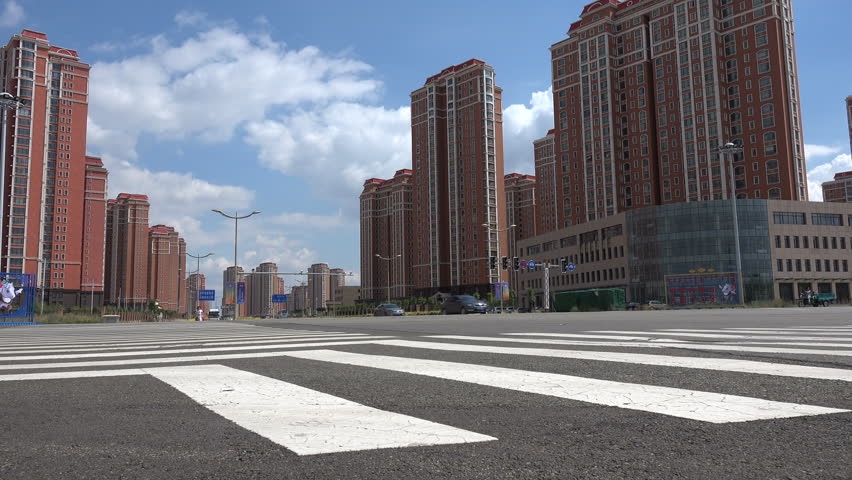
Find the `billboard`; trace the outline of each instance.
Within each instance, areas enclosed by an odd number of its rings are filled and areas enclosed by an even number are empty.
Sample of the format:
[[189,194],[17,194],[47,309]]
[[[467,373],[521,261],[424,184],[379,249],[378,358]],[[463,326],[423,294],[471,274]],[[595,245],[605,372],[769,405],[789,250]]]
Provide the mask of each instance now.
[[493,292],[495,301],[499,301],[501,300],[506,301],[510,300],[510,290],[508,282],[499,282],[493,284]]
[[230,281],[225,283],[224,294],[223,296],[222,303],[224,305],[231,305],[235,304],[235,294],[236,296],[235,287],[235,282]]
[[35,295],[37,287],[35,283],[35,275],[31,274],[5,272],[0,275],[2,279],[0,282],[0,323],[25,321],[32,322],[34,318],[34,311]]
[[237,304],[246,304],[246,282],[237,282],[236,301]]
[[667,275],[665,279],[667,298],[667,303],[671,306],[721,305],[742,304],[737,272],[703,272],[678,275]]

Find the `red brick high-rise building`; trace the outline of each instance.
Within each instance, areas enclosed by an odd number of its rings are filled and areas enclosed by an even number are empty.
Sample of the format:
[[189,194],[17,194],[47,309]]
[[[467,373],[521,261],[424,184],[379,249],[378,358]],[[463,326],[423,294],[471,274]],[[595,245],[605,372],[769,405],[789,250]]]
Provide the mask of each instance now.
[[149,228],[148,235],[149,252],[147,298],[158,302],[161,309],[169,311],[180,311],[180,304],[179,294],[183,289],[185,280],[183,274],[186,269],[186,243],[172,227],[164,225],[156,225]]
[[392,298],[402,298],[411,294],[412,226],[414,222],[412,215],[412,170],[402,169],[397,171],[392,179],[385,180],[374,178],[366,180],[360,197],[361,295],[363,299],[385,299],[388,294],[388,282],[390,282],[390,294]]
[[90,305],[102,306],[104,299],[105,255],[105,231],[108,194],[107,190],[108,173],[99,157],[86,156],[86,177],[84,190],[83,233],[82,263],[83,297],[90,295]]
[[146,308],[148,299],[148,269],[149,255],[148,251],[149,211],[150,206],[147,195],[120,193],[116,199],[109,200],[107,207],[106,242],[105,303],[132,308]]
[[794,41],[791,0],[732,1],[694,0],[601,0],[588,4],[568,32],[568,38],[551,46],[555,130],[554,134],[558,195],[554,203],[557,228],[583,223],[631,209],[655,205],[731,198],[728,159],[719,154],[719,147],[730,141],[744,148],[734,161],[736,198],[806,200],[808,196]]
[[8,111],[7,136],[0,140],[5,143],[3,206],[0,216],[0,271],[38,274],[43,271],[44,276],[37,283],[46,287],[46,301],[71,306],[89,305],[100,292],[103,282],[103,252],[98,250],[103,231],[103,201],[100,197],[105,190],[106,170],[86,157],[86,140],[90,66],[80,61],[77,51],[50,44],[46,34],[24,29],[20,34],[13,35],[5,47],[0,47],[0,89],[20,98],[26,105]]
[[413,218],[411,271],[414,295],[429,296],[439,291],[447,292],[484,293],[498,278],[497,270],[489,269],[489,257],[499,257],[507,253],[507,231],[505,202],[502,121],[502,89],[496,85],[494,69],[481,60],[473,59],[450,67],[427,79],[424,86],[411,93],[411,119],[413,190],[412,194]]

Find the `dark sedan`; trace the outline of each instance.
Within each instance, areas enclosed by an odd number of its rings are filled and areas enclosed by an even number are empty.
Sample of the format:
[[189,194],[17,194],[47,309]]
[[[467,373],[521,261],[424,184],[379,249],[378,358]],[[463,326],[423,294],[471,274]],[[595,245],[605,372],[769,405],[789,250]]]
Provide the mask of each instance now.
[[374,310],[374,316],[404,316],[405,312],[399,305],[393,304],[381,304],[376,306]]
[[478,313],[484,314],[488,311],[489,307],[488,303],[469,295],[455,295],[446,299],[442,305],[441,310],[443,314],[455,314]]

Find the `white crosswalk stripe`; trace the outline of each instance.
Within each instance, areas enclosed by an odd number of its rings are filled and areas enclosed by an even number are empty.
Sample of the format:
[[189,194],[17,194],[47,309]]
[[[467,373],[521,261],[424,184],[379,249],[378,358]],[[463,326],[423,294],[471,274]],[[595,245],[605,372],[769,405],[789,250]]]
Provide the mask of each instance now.
[[[773,378],[819,382],[852,382],[852,369],[802,364],[807,358],[852,357],[852,328],[802,327],[733,329],[593,330],[582,332],[513,332],[489,336],[452,335],[394,336],[329,331],[269,328],[238,324],[157,324],[65,326],[5,331],[0,348],[0,385],[26,381],[48,381],[79,378],[149,376],[158,379],[217,414],[300,455],[400,447],[495,441],[489,432],[475,432],[375,407],[228,365],[229,361],[269,358],[281,362],[308,361],[334,368],[349,367],[470,384],[498,389],[506,393],[525,392],[607,407],[713,423],[742,422],[845,413],[849,405],[812,405],[781,398],[757,398],[726,391],[726,382],[713,392],[678,387],[675,374],[671,385],[652,385],[599,378],[480,364],[473,360],[442,360],[417,358],[425,354],[492,355],[542,358],[557,362],[581,361],[710,372],[707,375],[760,375]],[[711,354],[778,354],[794,356],[798,363],[707,357]],[[635,349],[651,349],[652,353],[636,353]]]

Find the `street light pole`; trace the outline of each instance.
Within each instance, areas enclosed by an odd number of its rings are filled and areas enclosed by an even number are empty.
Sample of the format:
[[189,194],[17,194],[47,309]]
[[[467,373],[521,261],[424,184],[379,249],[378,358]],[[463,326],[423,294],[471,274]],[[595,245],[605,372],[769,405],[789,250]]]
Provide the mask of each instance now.
[[215,254],[212,251],[204,255],[193,255],[187,252],[186,255],[193,258],[197,259],[197,266],[195,276],[196,276],[194,284],[195,298],[196,304],[200,304],[199,281],[200,263],[200,259],[208,257]]
[[[0,110],[2,110],[2,126],[0,126],[0,240],[2,240],[4,232],[7,226],[5,223],[5,213],[6,209],[5,200],[5,186],[7,155],[6,151],[7,135],[7,112],[12,109],[16,110],[22,106],[26,105],[26,101],[16,96],[4,91],[0,92]],[[0,271],[7,271],[3,267],[2,261],[7,259],[0,257]],[[0,255],[2,255],[2,246],[0,246]]]
[[236,213],[232,215],[227,214],[221,210],[217,209],[212,209],[212,211],[218,213],[223,216],[234,220],[235,227],[234,230],[234,290],[233,319],[237,320],[237,305],[236,292],[238,280],[238,275],[237,271],[238,265],[237,258],[238,246],[238,221],[262,212],[255,210],[246,215],[240,216]]
[[391,292],[391,261],[397,258],[401,258],[401,254],[398,254],[392,257],[384,257],[379,254],[375,254],[376,257],[387,262],[387,295],[386,299],[388,303],[390,302]]
[[[497,228],[493,230],[490,223],[484,223],[481,225],[487,228],[488,242],[488,256],[491,257],[491,234],[492,230],[497,232],[498,237],[497,242],[497,257],[500,258],[499,237],[500,234],[518,226],[514,224],[502,229]],[[498,266],[496,268],[498,272],[498,281],[500,284],[500,312],[502,315],[504,308],[504,300],[502,278],[502,269]],[[493,275],[489,264],[489,278]]]
[[723,158],[727,154],[730,162],[731,196],[730,198],[732,207],[732,216],[734,232],[737,279],[740,296],[740,303],[745,304],[745,288],[743,281],[741,257],[739,231],[737,206],[736,199],[736,192],[734,162],[734,156],[743,152],[743,148],[731,142],[728,142],[718,149]]

